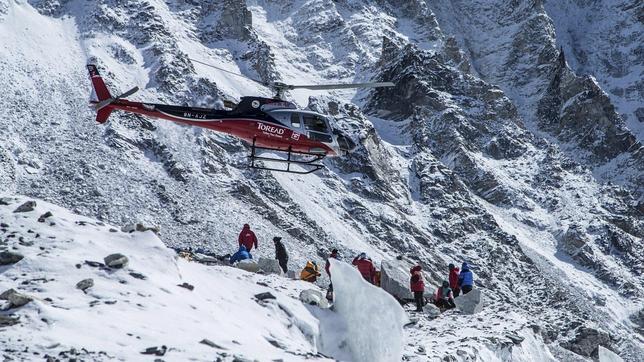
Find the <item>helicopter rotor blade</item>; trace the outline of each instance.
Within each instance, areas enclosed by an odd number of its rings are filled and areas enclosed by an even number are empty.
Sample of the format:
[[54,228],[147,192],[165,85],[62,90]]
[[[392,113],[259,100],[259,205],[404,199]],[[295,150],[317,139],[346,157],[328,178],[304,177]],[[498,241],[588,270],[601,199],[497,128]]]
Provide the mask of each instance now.
[[242,77],[260,84],[264,86],[270,86],[270,84],[241,74],[233,72],[217,66],[210,64],[191,58],[188,58],[192,61],[203,65],[209,67],[220,70],[220,71],[233,75],[240,77]]
[[109,98],[94,104],[94,107],[97,111],[107,106],[120,99],[125,98],[139,91],[139,88],[140,87],[136,86],[131,89],[118,96],[113,98]]
[[315,90],[338,89],[365,88],[393,87],[395,84],[391,82],[368,82],[364,83],[348,83],[332,84],[310,85],[284,85],[284,88],[289,89],[306,89]]

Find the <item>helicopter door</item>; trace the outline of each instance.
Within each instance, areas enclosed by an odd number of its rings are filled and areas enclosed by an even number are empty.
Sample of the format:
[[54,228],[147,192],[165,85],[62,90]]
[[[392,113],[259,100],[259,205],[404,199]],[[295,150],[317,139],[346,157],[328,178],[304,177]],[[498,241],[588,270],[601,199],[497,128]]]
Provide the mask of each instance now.
[[333,138],[330,132],[330,128],[326,119],[318,115],[304,113],[302,115],[303,123],[305,128],[308,132],[308,137],[313,140],[322,142],[329,143],[333,142]]

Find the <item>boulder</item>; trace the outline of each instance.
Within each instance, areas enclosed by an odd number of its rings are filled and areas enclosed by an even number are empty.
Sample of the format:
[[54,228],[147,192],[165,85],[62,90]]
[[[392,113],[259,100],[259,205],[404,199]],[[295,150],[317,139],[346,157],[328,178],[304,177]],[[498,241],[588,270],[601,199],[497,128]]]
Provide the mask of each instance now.
[[21,205],[16,209],[13,211],[14,213],[29,212],[34,210],[36,206],[36,202],[34,201],[27,201]]
[[14,264],[18,262],[24,258],[24,256],[20,254],[14,252],[8,251],[3,251],[1,252],[0,253],[0,265],[9,265]]
[[32,297],[22,294],[18,292],[14,289],[10,289],[0,294],[0,300],[8,300],[9,304],[8,308],[15,308],[23,306],[32,301],[33,299]]
[[104,261],[107,266],[111,268],[117,268],[117,269],[125,267],[128,263],[128,261],[129,261],[127,257],[119,253],[115,253],[115,254],[108,255],[108,256],[104,258]]
[[92,278],[88,278],[80,281],[76,284],[76,288],[81,290],[84,292],[88,289],[94,286],[94,282]]
[[321,308],[330,308],[325,294],[318,290],[312,289],[307,289],[309,290],[304,290],[300,293],[299,298],[302,302],[309,305],[313,305],[317,306]]
[[383,260],[381,264],[381,288],[400,300],[413,300],[413,295],[410,290],[409,283],[410,276],[409,271],[409,266],[404,261],[398,260]]
[[287,273],[287,277],[291,279],[298,279],[296,275],[296,272],[293,270],[288,270]]
[[274,259],[260,257],[258,260],[258,264],[261,271],[262,270],[267,274],[273,274],[282,275],[282,270],[279,264],[278,260]]
[[424,313],[430,318],[435,318],[439,316],[440,316],[441,312],[439,308],[435,305],[432,303],[427,303],[423,308]]
[[239,261],[235,265],[236,267],[246,271],[255,273],[259,271],[260,269],[259,264],[253,260],[251,259],[247,259]]
[[457,307],[462,313],[467,314],[474,314],[480,312],[482,309],[484,304],[482,291],[479,289],[474,289],[467,294],[461,295],[455,299],[455,303]]
[[562,345],[573,352],[586,357],[597,356],[599,346],[609,346],[612,342],[609,334],[601,330],[589,327],[583,326],[578,329],[574,339]]
[[598,349],[598,358],[599,362],[624,362],[624,360],[618,355],[612,351],[600,345]]
[[254,297],[261,301],[271,299],[276,299],[276,298],[272,293],[268,292],[265,292],[257,294]]

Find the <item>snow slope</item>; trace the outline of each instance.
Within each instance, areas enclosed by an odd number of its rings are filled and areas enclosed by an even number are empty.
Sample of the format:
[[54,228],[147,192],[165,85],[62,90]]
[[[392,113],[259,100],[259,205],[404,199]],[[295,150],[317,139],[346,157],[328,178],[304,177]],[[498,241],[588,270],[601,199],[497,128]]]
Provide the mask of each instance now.
[[[0,207],[0,219],[3,223],[2,233],[3,247],[23,255],[24,259],[14,265],[0,267],[0,289],[13,288],[34,298],[33,302],[17,310],[5,311],[20,317],[20,324],[6,329],[0,334],[5,356],[20,359],[33,359],[47,355],[56,356],[73,348],[85,359],[98,360],[108,359],[139,360],[145,357],[139,353],[153,346],[167,346],[166,358],[170,360],[212,360],[215,356],[265,360],[326,360],[317,351],[318,322],[297,298],[301,290],[312,287],[309,283],[267,275],[251,274],[235,268],[223,266],[206,266],[178,258],[152,231],[124,233],[113,227],[39,200],[36,210],[26,213],[12,213],[26,198],[11,198],[9,205]],[[123,270],[89,266],[86,260],[101,262],[106,255],[119,252],[127,256],[130,262]],[[87,278],[94,279],[94,285],[85,293],[74,287],[77,282]],[[269,291],[277,298],[265,302],[257,300],[254,295]],[[37,221],[38,217],[48,211],[54,214],[43,223]],[[199,342],[204,339],[214,342],[217,348]],[[194,286],[194,291],[178,286],[184,283]]]

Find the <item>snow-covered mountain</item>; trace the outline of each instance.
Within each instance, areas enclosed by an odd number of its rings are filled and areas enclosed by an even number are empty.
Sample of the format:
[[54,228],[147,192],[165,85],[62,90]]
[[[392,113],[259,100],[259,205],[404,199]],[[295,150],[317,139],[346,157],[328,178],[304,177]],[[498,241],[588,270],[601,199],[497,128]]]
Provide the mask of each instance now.
[[[547,345],[553,358],[568,360],[597,357],[599,343],[631,361],[644,353],[643,323],[644,151],[642,147],[642,3],[635,1],[496,1],[294,0],[276,1],[44,0],[0,2],[0,191],[29,195],[61,205],[83,215],[120,225],[136,222],[160,226],[160,240],[172,247],[202,247],[220,255],[233,251],[241,224],[249,221],[260,237],[259,256],[272,256],[271,236],[284,236],[294,268],[310,258],[320,260],[335,246],[347,257],[364,250],[377,261],[397,257],[423,264],[433,287],[445,277],[447,263],[466,260],[474,265],[478,284],[490,299],[486,315],[503,327],[523,333]],[[361,143],[352,155],[326,161],[327,169],[306,177],[247,169],[247,147],[234,138],[201,130],[115,113],[107,125],[96,125],[86,104],[91,90],[83,65],[96,61],[114,94],[139,84],[138,99],[213,107],[247,94],[272,95],[256,84],[192,62],[191,57],[257,78],[296,83],[375,80],[393,80],[397,87],[372,91],[292,92],[290,98],[305,107],[332,115],[337,126]],[[479,334],[474,338],[454,332],[454,346],[434,346],[438,325],[463,326],[463,316],[447,315],[407,331],[407,359],[442,357],[463,360],[489,347],[496,352],[508,348],[498,331],[485,329],[484,321],[468,321]],[[481,355],[484,360],[503,359],[502,354]]]

